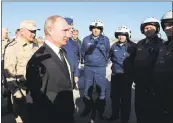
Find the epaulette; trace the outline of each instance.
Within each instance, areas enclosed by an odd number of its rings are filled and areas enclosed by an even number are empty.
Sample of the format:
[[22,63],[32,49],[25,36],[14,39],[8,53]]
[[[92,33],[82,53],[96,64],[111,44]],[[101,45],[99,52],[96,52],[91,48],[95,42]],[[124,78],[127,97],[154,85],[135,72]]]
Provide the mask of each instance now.
[[13,40],[7,43],[5,47],[6,49],[8,46],[12,46],[18,42],[14,39]]
[[3,57],[3,59],[6,51],[6,49],[7,47],[12,46],[18,42],[14,39],[13,40],[9,42],[5,45]]

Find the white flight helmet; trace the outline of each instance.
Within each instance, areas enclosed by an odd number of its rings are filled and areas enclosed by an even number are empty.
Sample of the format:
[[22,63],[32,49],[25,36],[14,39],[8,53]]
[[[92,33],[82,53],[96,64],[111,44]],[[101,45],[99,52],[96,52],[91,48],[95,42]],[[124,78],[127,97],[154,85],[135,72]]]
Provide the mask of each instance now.
[[131,32],[128,27],[124,26],[119,26],[121,27],[118,27],[114,34],[117,39],[118,37],[118,35],[123,34],[121,35],[125,35],[128,39],[131,38]]
[[144,34],[144,27],[147,25],[152,25],[156,27],[156,33],[159,33],[160,29],[159,19],[158,21],[157,19],[153,17],[149,17],[145,19],[141,24],[140,29],[142,34]]
[[173,11],[171,10],[169,11],[162,16],[161,20],[161,24],[163,31],[164,29],[164,23],[173,23]]
[[93,28],[96,27],[100,29],[102,32],[103,30],[104,25],[103,22],[100,20],[93,20],[90,25],[89,28],[89,29],[91,32]]

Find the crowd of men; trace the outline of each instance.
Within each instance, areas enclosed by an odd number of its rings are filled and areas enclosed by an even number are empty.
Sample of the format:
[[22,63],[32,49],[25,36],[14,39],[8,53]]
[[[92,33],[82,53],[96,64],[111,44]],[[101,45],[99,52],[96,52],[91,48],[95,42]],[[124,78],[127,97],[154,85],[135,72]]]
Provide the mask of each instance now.
[[[2,84],[4,88],[7,88],[6,96],[8,96],[9,102],[12,106],[10,110],[14,113],[16,123],[75,123],[74,113],[75,109],[73,95],[73,90],[79,90],[78,84],[80,74],[79,63],[84,64],[84,91],[83,102],[85,105],[84,109],[80,116],[84,117],[90,114],[91,118],[91,123],[94,123],[98,112],[98,119],[110,122],[120,119],[121,123],[128,123],[130,119],[131,105],[131,88],[133,81],[135,84],[135,111],[137,119],[137,123],[173,123],[173,36],[173,12],[172,10],[162,15],[161,22],[153,17],[146,18],[140,25],[140,32],[145,35],[144,39],[140,40],[137,44],[131,41],[131,30],[127,27],[123,25],[118,27],[113,35],[119,40],[110,46],[110,40],[103,34],[104,28],[104,23],[100,20],[93,20],[89,26],[91,34],[85,37],[82,42],[78,38],[79,31],[73,27],[73,19],[69,18],[64,18],[60,16],[50,16],[45,22],[44,28],[45,40],[43,45],[39,47],[35,39],[37,29],[35,21],[29,20],[25,20],[20,23],[20,28],[16,30],[16,37],[10,41],[8,38],[8,30],[5,28],[2,29]],[[110,95],[111,99],[112,115],[107,117],[103,116],[106,104],[106,91],[107,89],[106,68],[110,60],[112,62],[111,71],[112,69],[111,80],[111,90]],[[168,38],[167,42],[157,36],[162,28]],[[97,98],[92,97],[93,92],[97,92]]]

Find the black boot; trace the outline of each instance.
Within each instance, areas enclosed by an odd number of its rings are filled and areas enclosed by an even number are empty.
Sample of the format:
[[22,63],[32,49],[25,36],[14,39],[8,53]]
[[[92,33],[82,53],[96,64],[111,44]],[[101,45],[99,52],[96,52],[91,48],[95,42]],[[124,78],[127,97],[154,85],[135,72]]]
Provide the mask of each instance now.
[[93,101],[92,99],[89,99],[85,97],[83,97],[83,101],[85,105],[85,106],[84,110],[80,116],[86,116],[91,112]]
[[96,104],[99,116],[99,117],[100,120],[104,120],[103,114],[105,110],[106,102],[106,100],[105,99],[101,99],[97,98],[96,100]]
[[96,118],[96,111],[97,111],[96,107],[96,103],[93,101],[92,109],[91,114],[91,121],[93,121],[94,122]]

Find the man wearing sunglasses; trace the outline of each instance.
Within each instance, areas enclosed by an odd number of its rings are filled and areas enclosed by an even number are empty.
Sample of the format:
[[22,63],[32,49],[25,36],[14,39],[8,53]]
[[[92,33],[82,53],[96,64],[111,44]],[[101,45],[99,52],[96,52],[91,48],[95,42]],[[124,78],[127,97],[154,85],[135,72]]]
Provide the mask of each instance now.
[[38,48],[34,43],[33,41],[35,40],[36,32],[38,29],[36,28],[36,24],[34,21],[30,20],[25,20],[21,22],[20,27],[20,35],[14,40],[16,40],[7,47],[5,56],[4,61],[5,61],[4,64],[5,74],[7,78],[8,87],[11,92],[11,100],[13,104],[14,112],[16,123],[27,123],[26,112],[25,107],[26,109],[26,86],[25,88],[26,82],[25,76],[26,70],[26,65],[28,61],[32,55]]

